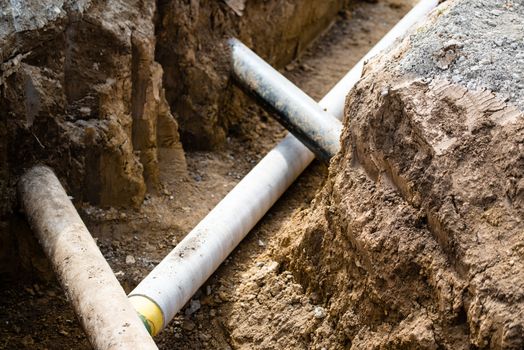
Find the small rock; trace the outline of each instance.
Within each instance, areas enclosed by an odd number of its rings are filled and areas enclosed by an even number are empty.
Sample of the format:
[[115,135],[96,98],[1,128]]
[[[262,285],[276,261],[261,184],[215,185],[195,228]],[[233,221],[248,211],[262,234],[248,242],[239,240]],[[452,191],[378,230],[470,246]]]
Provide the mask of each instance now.
[[313,71],[313,68],[310,66],[304,63],[302,64],[300,64],[300,68],[305,71],[308,72]]
[[479,61],[480,66],[481,65],[490,65],[492,63],[490,59],[485,58]]
[[223,0],[233,11],[236,15],[241,16],[243,15],[243,11],[245,10],[245,6],[246,0]]
[[462,81],[462,77],[458,75],[453,75],[455,76],[452,76],[451,80],[455,83],[460,83]]
[[326,317],[326,310],[323,308],[319,306],[316,306],[313,311],[313,314],[316,319],[321,319],[325,317]]
[[196,312],[197,311],[201,308],[201,304],[199,300],[192,300],[190,301],[190,305],[185,311],[185,315],[188,316]]
[[488,20],[485,21],[486,24],[492,27],[496,27],[498,25],[493,21],[488,19]]
[[266,243],[260,239],[258,241],[258,245],[261,247],[265,247],[266,245]]
[[91,108],[87,107],[81,107],[79,110],[80,113],[84,116],[89,116],[91,113]]
[[502,38],[498,38],[494,40],[494,44],[498,47],[502,46],[504,42]]
[[125,263],[129,265],[135,264],[136,260],[135,259],[132,255],[127,255],[125,259]]
[[448,50],[450,49],[454,49],[461,48],[465,45],[463,43],[455,39],[450,39],[444,43],[444,49]]
[[196,326],[195,323],[190,320],[184,320],[181,326],[181,328],[187,331],[191,331],[195,329]]

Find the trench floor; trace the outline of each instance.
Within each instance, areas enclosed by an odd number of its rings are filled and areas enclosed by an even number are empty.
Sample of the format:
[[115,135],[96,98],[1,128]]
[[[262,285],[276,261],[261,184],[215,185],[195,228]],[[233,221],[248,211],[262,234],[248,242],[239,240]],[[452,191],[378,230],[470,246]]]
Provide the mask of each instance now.
[[[188,152],[178,158],[165,160],[161,176],[163,187],[159,192],[150,194],[139,211],[102,210],[88,205],[79,210],[127,293],[191,230],[286,133],[280,126],[253,104],[240,124],[234,127],[224,149],[213,152]],[[156,340],[161,349],[206,349],[263,348],[258,339],[265,336],[263,326],[256,337],[244,336],[249,325],[236,324],[238,311],[238,296],[253,270],[271,260],[272,250],[277,249],[279,232],[285,229],[294,213],[307,207],[321,187],[328,170],[325,165],[315,161],[299,178],[193,298],[193,308],[183,309]],[[339,14],[338,19],[301,57],[284,68],[283,73],[312,97],[319,100],[410,8],[415,0],[382,0],[376,3],[362,2]],[[63,293],[55,281],[22,281],[17,285],[0,289],[0,349],[90,349],[89,345]],[[300,342],[279,343],[277,339],[270,348],[303,348]],[[263,312],[264,308],[258,307],[252,313]]]

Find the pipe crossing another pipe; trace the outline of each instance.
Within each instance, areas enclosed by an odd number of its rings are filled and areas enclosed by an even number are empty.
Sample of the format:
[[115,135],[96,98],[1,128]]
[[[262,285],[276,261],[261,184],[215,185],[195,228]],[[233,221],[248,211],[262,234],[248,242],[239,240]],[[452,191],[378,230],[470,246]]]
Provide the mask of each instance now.
[[[150,273],[129,295],[130,300],[151,330],[154,328],[153,335],[162,330],[167,324],[205,282],[314,158],[314,154],[292,135],[288,135],[255,166],[237,185]],[[437,5],[437,0],[421,0],[362,60],[358,62],[340,82],[319,102],[320,110],[316,107],[311,106],[309,96],[295,95],[287,101],[292,102],[308,100],[308,106],[292,106],[288,109],[274,106],[280,117],[295,121],[295,116],[301,116],[303,111],[312,109],[315,116],[315,123],[324,118],[332,125],[337,124],[329,122],[330,115],[342,120],[345,97],[360,78],[364,61],[388,47]],[[327,159],[337,151],[339,128],[322,126],[322,133],[330,135],[331,140],[319,148],[324,141],[308,136],[309,131],[313,131],[313,135],[321,135],[317,130],[310,130],[309,122],[302,128],[293,124],[299,131],[298,135],[307,141],[314,140],[308,146],[317,151],[322,159]],[[277,96],[270,95],[271,101],[278,101]]]
[[337,119],[325,111],[315,101],[296,86],[237,39],[233,38],[228,41],[231,50],[232,72],[237,82],[250,94],[256,97],[259,102],[270,112],[274,113],[278,121],[320,159],[328,161],[337,153],[340,148],[339,140],[342,129],[342,123]]

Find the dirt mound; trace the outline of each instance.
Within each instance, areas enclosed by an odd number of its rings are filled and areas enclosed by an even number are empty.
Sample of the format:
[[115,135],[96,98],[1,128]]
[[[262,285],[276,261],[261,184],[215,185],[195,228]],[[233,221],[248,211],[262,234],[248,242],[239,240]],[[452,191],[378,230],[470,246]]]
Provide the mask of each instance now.
[[[450,3],[436,11],[429,23],[418,29],[397,48],[370,63],[362,80],[347,99],[342,151],[331,163],[328,182],[310,209],[298,215],[290,232],[281,242],[287,248],[279,255],[284,268],[290,270],[308,293],[317,294],[326,307],[327,317],[323,322],[333,328],[338,336],[337,344],[354,348],[466,349],[470,348],[521,349],[524,345],[524,121],[524,114],[516,102],[502,98],[506,84],[490,83],[492,66],[481,66],[474,77],[465,74],[459,83],[448,80],[449,72],[474,64],[475,56],[460,53],[481,44],[483,37],[468,34],[466,23],[476,22],[476,12],[469,8],[493,8],[500,12],[499,21],[509,17],[524,19],[521,7],[504,5],[496,1],[464,0]],[[442,32],[459,11],[462,25],[455,27],[454,34],[468,37],[461,46],[447,46],[457,57],[440,66],[443,51],[432,52],[425,46],[431,36]],[[405,63],[428,60],[428,56],[434,59],[432,68],[422,71],[413,69],[409,75],[404,72]],[[512,40],[504,40],[500,51],[490,51],[493,61],[501,61],[511,48]],[[506,35],[523,35],[516,23]],[[497,91],[491,91],[481,86],[503,87]],[[440,35],[432,40],[448,40]],[[475,89],[468,81],[475,79]],[[511,96],[520,96],[520,90]]]

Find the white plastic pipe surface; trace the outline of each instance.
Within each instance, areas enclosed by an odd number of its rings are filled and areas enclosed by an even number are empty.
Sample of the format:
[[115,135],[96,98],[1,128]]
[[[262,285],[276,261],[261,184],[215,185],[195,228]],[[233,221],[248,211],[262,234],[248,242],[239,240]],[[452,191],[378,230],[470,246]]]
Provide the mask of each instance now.
[[138,349],[151,350],[158,349],[142,323],[107,262],[101,253],[62,186],[51,169],[44,166],[36,166],[27,171],[19,180],[19,191],[22,204],[30,225],[51,263],[59,281],[74,309],[94,349],[101,350],[119,350]]
[[362,74],[364,63],[377,54],[392,45],[395,41],[401,37],[415,24],[422,18],[423,18],[433,9],[438,5],[438,0],[421,0],[418,4],[399,21],[372,49],[344,76],[319,103],[326,109],[328,113],[339,118],[343,117],[345,97],[348,93],[358,81]]
[[[164,322],[162,329],[167,324],[210,276],[314,158],[313,154],[292,135],[288,135],[256,165],[223,200],[175,247],[145,279],[131,292],[129,296],[143,296],[157,304],[162,311]],[[360,78],[364,61],[388,46],[401,36],[415,23],[437,5],[437,0],[422,0],[318,103],[339,120],[343,115],[345,97]]]

